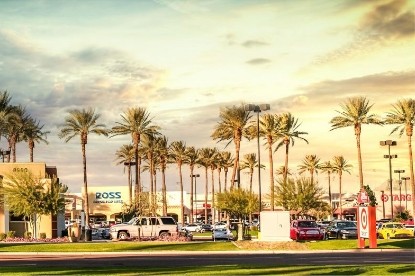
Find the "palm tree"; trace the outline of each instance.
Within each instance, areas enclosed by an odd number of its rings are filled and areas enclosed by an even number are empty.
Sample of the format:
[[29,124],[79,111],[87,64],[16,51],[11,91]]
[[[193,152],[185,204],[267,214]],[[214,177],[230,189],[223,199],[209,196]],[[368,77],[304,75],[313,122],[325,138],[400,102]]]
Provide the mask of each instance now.
[[321,169],[319,162],[320,162],[320,158],[319,158],[315,155],[306,155],[302,162],[304,162],[302,164],[298,165],[300,175],[306,171],[310,173],[311,181],[313,184],[314,182],[314,172],[318,173],[318,170]]
[[145,108],[136,107],[134,108],[128,108],[121,116],[121,122],[116,122],[117,125],[112,128],[111,132],[113,136],[122,135],[126,135],[130,134],[132,138],[132,142],[134,147],[135,156],[135,160],[137,163],[135,173],[135,196],[137,200],[140,192],[140,188],[141,182],[139,173],[140,169],[138,165],[139,153],[139,146],[141,139],[141,135],[151,135],[158,134],[159,127],[157,126],[151,125],[150,115]]
[[245,111],[244,106],[237,106],[227,107],[220,110],[220,117],[221,121],[217,124],[213,133],[211,136],[214,140],[225,141],[229,141],[226,146],[227,146],[233,141],[235,145],[235,157],[232,175],[231,180],[231,187],[233,187],[235,182],[235,177],[238,170],[239,173],[239,159],[240,147],[241,141],[243,136],[247,136],[247,131],[246,127],[247,123],[252,116],[249,111]]
[[285,145],[285,163],[284,168],[283,181],[287,181],[288,169],[288,161],[289,149],[290,143],[293,147],[297,138],[304,141],[308,144],[308,141],[300,135],[305,135],[309,133],[297,130],[300,127],[301,123],[299,123],[297,118],[293,117],[291,113],[287,112],[280,115],[276,115],[279,122],[280,128],[280,136],[282,139],[278,144],[275,150],[276,152],[281,146]]
[[143,152],[145,159],[147,162],[148,166],[145,170],[149,171],[150,179],[150,187],[149,198],[150,214],[154,214],[156,208],[155,203],[156,205],[156,201],[154,199],[155,192],[154,187],[154,181],[155,177],[154,176],[155,166],[156,154],[155,154],[157,146],[157,136],[149,134],[142,137],[141,142],[141,147],[142,145],[141,151]]
[[330,208],[330,217],[332,214],[332,202],[331,185],[331,175],[334,171],[333,165],[332,165],[330,161],[327,161],[322,164],[320,169],[321,169],[323,173],[327,173],[328,177],[328,189]]
[[241,170],[243,170],[248,169],[248,173],[250,178],[250,182],[249,180],[250,185],[249,190],[251,194],[253,191],[252,186],[253,178],[254,168],[258,168],[258,162],[256,158],[256,154],[254,153],[244,154],[244,161],[243,159],[240,165]]
[[281,166],[276,170],[276,174],[279,175],[284,175],[285,171],[286,172],[288,173],[286,174],[291,176],[292,174],[291,170],[289,168],[287,171],[285,170],[285,166]]
[[181,193],[180,194],[180,204],[181,218],[182,226],[184,223],[184,210],[183,183],[182,166],[186,159],[187,158],[186,153],[186,145],[184,141],[175,141],[170,144],[169,149],[169,155],[173,162],[177,164],[179,172],[180,188]]
[[48,145],[48,141],[46,140],[47,134],[51,133],[49,132],[51,131],[42,131],[44,125],[39,125],[39,122],[37,122],[32,118],[28,118],[27,124],[23,130],[22,137],[24,141],[28,142],[30,157],[30,162],[33,162],[33,156],[35,144],[36,141],[38,143],[43,142]]
[[210,161],[212,158],[214,154],[214,150],[210,148],[203,148],[199,150],[199,159],[198,164],[203,167],[205,168],[205,204],[204,202],[205,209],[204,207],[205,215],[205,224],[209,223],[208,222],[208,209],[207,211],[208,205],[208,170],[210,167]]
[[196,198],[194,199],[193,197],[194,193],[193,186],[193,182],[194,168],[197,163],[198,165],[199,159],[199,150],[194,147],[187,147],[186,150],[186,158],[185,163],[189,165],[190,171],[190,180],[191,178],[190,184],[191,182],[190,189],[190,206],[191,210],[190,215],[190,220],[193,224],[194,220],[194,216],[193,218],[194,210],[193,206],[194,204],[194,200],[196,200]]
[[129,200],[129,204],[132,204],[132,188],[131,173],[131,169],[132,163],[134,159],[134,152],[133,145],[131,144],[126,144],[121,147],[121,148],[117,150],[115,154],[116,156],[116,160],[119,160],[116,165],[123,164],[124,166],[124,170],[126,165],[127,167],[127,172],[128,186],[129,192],[128,196]]
[[228,172],[230,167],[233,167],[234,162],[234,158],[233,158],[231,153],[227,151],[222,151],[221,153],[220,151],[221,157],[221,164],[224,171],[224,192],[228,191],[227,190],[227,183],[228,177],[227,179]]
[[374,114],[369,114],[370,110],[373,105],[370,105],[368,100],[364,97],[354,97],[352,98],[348,98],[344,103],[340,104],[342,111],[337,111],[340,115],[333,118],[330,121],[332,128],[331,130],[352,126],[354,127],[354,131],[356,138],[358,157],[359,170],[360,186],[361,190],[364,187],[362,163],[360,140],[362,124],[374,124],[381,125],[384,123]]
[[339,176],[339,199],[340,215],[340,219],[341,219],[343,215],[342,208],[342,176],[343,172],[346,172],[350,174],[350,170],[352,167],[353,166],[349,164],[348,165],[347,160],[345,160],[343,156],[335,156],[333,159],[333,171],[337,173]]
[[27,113],[25,108],[20,105],[16,106],[10,106],[10,112],[14,115],[10,115],[8,122],[6,126],[6,138],[8,142],[10,150],[11,150],[12,162],[16,162],[16,144],[22,140],[22,136],[23,130],[27,128],[30,116]]
[[410,170],[412,199],[413,209],[415,213],[415,189],[414,170],[412,148],[411,140],[412,138],[414,125],[415,123],[415,99],[402,99],[404,100],[399,100],[396,104],[392,105],[393,109],[391,112],[387,113],[387,117],[385,121],[386,124],[397,124],[398,126],[393,129],[390,134],[399,131],[399,136],[401,137],[405,131],[406,132],[408,144],[409,152]]
[[76,136],[80,136],[81,147],[82,151],[83,167],[84,189],[84,207],[86,219],[86,228],[89,228],[89,209],[87,177],[86,160],[86,146],[89,134],[92,133],[94,134],[108,136],[109,131],[107,130],[105,125],[98,123],[99,117],[100,119],[100,114],[95,113],[95,110],[91,108],[79,110],[79,109],[68,110],[69,115],[65,117],[65,123],[61,127],[60,132],[58,135],[59,138],[65,138],[66,143]]
[[156,141],[156,155],[158,156],[160,168],[162,175],[162,200],[163,216],[167,216],[167,202],[166,175],[165,171],[166,172],[169,155],[168,150],[168,139],[167,137],[163,135],[163,136],[157,138]]
[[[275,206],[274,207],[275,197],[274,171],[273,164],[273,144],[277,141],[280,136],[280,127],[279,123],[280,121],[276,115],[269,114],[265,114],[260,117],[259,126],[259,136],[264,138],[266,140],[266,144],[268,149],[268,155],[270,167],[269,174],[270,172],[269,178],[270,182],[271,198],[271,211],[273,211]],[[258,135],[257,125],[256,121],[252,121],[252,122],[249,128],[249,132],[251,135],[250,139],[252,139]]]

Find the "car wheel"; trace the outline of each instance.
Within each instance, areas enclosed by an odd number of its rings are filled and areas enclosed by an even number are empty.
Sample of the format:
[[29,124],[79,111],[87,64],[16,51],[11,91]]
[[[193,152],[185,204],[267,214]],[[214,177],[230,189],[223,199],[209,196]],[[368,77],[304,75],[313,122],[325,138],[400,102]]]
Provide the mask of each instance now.
[[167,232],[162,232],[158,235],[162,238],[164,238],[169,236],[169,233]]
[[119,231],[118,238],[118,239],[122,240],[130,238],[129,237],[129,236],[127,232],[123,231],[121,231],[120,233]]
[[337,238],[338,239],[342,239],[342,237],[340,233],[337,233],[336,239]]
[[296,240],[297,242],[301,240],[299,234],[296,235]]
[[388,232],[386,235],[386,239],[390,239],[390,234]]

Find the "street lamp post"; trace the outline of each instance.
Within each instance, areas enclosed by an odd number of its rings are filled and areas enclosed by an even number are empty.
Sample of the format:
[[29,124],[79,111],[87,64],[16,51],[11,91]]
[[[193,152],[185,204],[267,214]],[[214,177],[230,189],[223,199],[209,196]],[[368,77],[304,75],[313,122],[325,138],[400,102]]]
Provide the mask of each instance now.
[[390,152],[390,147],[392,146],[396,146],[398,142],[390,140],[385,140],[387,141],[380,141],[380,145],[383,146],[388,146],[388,155],[384,155],[384,158],[388,158],[389,160],[389,181],[390,191],[391,209],[391,217],[393,220],[393,197],[392,176],[392,166],[391,159],[393,158],[397,158],[397,155],[391,155]]
[[1,150],[0,153],[2,156],[2,161],[4,164],[4,159],[5,155],[8,156],[9,156],[11,151],[9,150]]
[[405,172],[405,170],[394,170],[394,173],[398,173],[399,193],[400,210],[401,213],[402,211],[402,193],[401,189],[402,181],[400,175],[400,174]]
[[385,203],[384,194],[384,190],[381,191],[382,208],[383,219],[385,219]]
[[[245,106],[245,110],[248,111],[252,111],[256,113],[257,115],[257,142],[258,162],[258,182],[259,202],[259,212],[263,211],[262,210],[262,202],[261,193],[262,195],[261,186],[261,173],[260,152],[260,146],[259,135],[260,137],[259,130],[259,114],[261,111],[265,111],[270,110],[270,105],[268,104],[262,104],[258,105],[252,104],[248,104],[246,105]],[[271,211],[273,208],[273,206],[271,206]],[[273,205],[273,202],[270,203]]]
[[[407,210],[407,201],[408,203],[407,196],[407,182],[405,182],[411,178],[409,177],[403,177],[400,179],[404,180],[405,186],[405,210]],[[412,200],[414,200],[413,198]]]
[[[191,195],[191,208],[192,208],[191,212],[193,215],[193,208],[195,204],[195,209],[196,221],[197,223],[197,212],[196,193],[197,195],[196,191],[197,187],[196,182],[196,178],[201,176],[199,175],[201,174],[192,174],[191,176],[193,180],[194,177],[194,198],[193,200],[193,195]],[[193,221],[191,222],[194,223],[195,221],[194,216],[192,216]],[[192,184],[193,186],[193,183]]]

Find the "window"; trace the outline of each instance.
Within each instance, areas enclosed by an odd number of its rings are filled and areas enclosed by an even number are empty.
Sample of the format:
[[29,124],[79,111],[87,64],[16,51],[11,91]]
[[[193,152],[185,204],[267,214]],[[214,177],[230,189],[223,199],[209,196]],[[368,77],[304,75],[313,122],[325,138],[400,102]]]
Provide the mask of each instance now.
[[171,217],[161,217],[162,224],[167,225],[175,225],[176,223],[176,221]]

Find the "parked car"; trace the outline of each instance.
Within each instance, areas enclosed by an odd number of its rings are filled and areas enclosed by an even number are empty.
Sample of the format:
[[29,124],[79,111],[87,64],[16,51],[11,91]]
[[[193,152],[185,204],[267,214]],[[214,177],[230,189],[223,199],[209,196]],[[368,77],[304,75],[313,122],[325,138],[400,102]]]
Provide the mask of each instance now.
[[226,228],[216,228],[218,229],[213,229],[212,234],[212,240],[233,240],[234,238],[233,234],[230,229]]
[[297,241],[302,240],[323,240],[324,238],[324,233],[319,227],[316,222],[317,221],[309,220],[294,220],[291,222],[290,229],[290,238]]
[[212,231],[213,228],[211,224],[202,224],[201,227],[201,231],[202,233],[208,231]]
[[223,229],[227,228],[227,226],[226,222],[216,222],[213,226],[214,229]]
[[132,238],[143,237],[151,237],[158,236],[163,237],[179,233],[178,232],[178,226],[176,222],[173,217],[133,217],[129,222],[121,224],[116,224],[110,227],[110,234],[112,239],[120,239],[120,240]]
[[198,224],[188,224],[183,226],[180,228],[188,231],[191,232],[201,232],[201,226]]
[[186,241],[191,241],[193,240],[193,236],[192,232],[191,232],[187,230],[182,228],[183,229],[179,230],[179,233],[178,231],[179,236],[184,237],[188,240]]
[[409,229],[405,228],[405,226],[403,223],[395,222],[385,222],[387,223],[383,223],[381,227],[379,228],[377,232],[378,238],[382,239],[401,238],[409,238],[414,237],[414,232]]
[[357,239],[357,227],[356,223],[352,221],[342,220],[335,220],[330,223],[326,229],[325,238],[328,239],[350,239],[352,238]]
[[412,233],[413,234],[414,234],[415,228],[415,226],[412,224],[407,224],[409,225],[405,225],[405,228],[410,230]]

